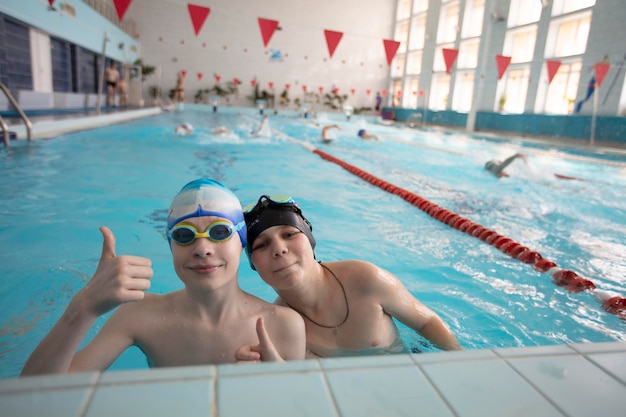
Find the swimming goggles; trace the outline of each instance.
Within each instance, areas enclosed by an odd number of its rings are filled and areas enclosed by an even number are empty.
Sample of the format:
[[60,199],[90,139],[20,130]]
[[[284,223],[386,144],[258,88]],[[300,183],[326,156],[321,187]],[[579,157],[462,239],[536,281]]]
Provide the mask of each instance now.
[[257,201],[246,205],[243,209],[244,217],[247,219],[252,218],[257,216],[267,207],[293,211],[302,216],[302,213],[300,208],[296,202],[292,197],[285,195],[275,195],[271,196],[263,195]]
[[191,225],[192,224],[181,223],[173,227],[169,232],[169,237],[174,241],[181,245],[189,245],[199,238],[207,238],[214,242],[224,242],[228,240],[233,236],[237,229],[231,222],[220,220],[210,224],[203,233],[198,232],[195,226]]

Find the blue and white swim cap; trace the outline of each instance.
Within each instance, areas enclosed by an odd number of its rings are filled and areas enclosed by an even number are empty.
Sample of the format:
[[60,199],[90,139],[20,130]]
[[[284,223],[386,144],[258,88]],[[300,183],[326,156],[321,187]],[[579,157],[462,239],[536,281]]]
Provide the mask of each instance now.
[[170,206],[168,214],[167,225],[168,236],[171,229],[183,220],[194,217],[213,216],[224,218],[232,222],[236,229],[242,244],[242,248],[246,246],[247,238],[247,233],[243,213],[239,199],[231,191],[218,181],[206,178],[201,178],[190,182],[184,186],[173,200]]

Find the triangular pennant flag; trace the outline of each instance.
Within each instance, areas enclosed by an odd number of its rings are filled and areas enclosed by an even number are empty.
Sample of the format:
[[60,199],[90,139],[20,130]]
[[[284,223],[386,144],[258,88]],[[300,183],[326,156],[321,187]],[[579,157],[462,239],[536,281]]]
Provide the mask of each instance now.
[[113,0],[114,4],[118,17],[119,21],[123,21],[122,20],[132,0]]
[[446,71],[449,75],[451,71],[451,69],[458,55],[459,51],[458,49],[451,49],[443,48],[442,50],[446,67]]
[[197,75],[198,80],[201,80],[203,76],[203,73],[202,72],[198,72]]
[[394,40],[390,40],[384,39],[383,41],[387,60],[388,64],[389,67],[401,43]]
[[498,71],[498,80],[500,80],[504,74],[512,58],[508,56],[496,55],[496,60]]
[[547,60],[546,63],[548,74],[548,83],[551,83],[559,68],[561,64],[561,61],[551,60]]
[[53,5],[55,0],[48,0],[49,4],[49,7],[52,8],[53,8]]
[[258,18],[258,21],[263,41],[264,47],[268,47],[267,46],[270,40],[278,26],[279,21],[261,18]]
[[343,35],[343,32],[332,31],[328,30],[324,30],[324,34],[326,39],[328,49],[331,59]]
[[210,8],[202,6],[191,4],[189,3],[187,6],[194,29],[195,35],[197,36],[210,12]]
[[600,87],[610,67],[610,64],[606,63],[598,63],[594,65],[595,74],[597,87]]

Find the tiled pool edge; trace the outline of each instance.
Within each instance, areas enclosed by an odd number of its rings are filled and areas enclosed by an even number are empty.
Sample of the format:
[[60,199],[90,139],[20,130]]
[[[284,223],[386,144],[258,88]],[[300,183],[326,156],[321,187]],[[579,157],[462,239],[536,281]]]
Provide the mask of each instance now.
[[16,417],[41,415],[70,417],[77,416],[148,415],[152,417],[177,415],[218,417],[251,415],[260,416],[394,416],[417,415],[448,416],[587,416],[611,413],[626,407],[626,341],[524,348],[492,349],[420,354],[325,359],[280,363],[203,366],[130,371],[115,371],[5,379],[0,381],[0,415]]

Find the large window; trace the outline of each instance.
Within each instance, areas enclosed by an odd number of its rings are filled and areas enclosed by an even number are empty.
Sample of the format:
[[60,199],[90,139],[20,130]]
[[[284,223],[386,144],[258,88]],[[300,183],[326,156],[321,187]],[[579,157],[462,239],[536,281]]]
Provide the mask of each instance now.
[[591,20],[591,12],[584,12],[570,16],[554,19],[550,25],[546,46],[545,57],[563,57],[575,55],[581,55],[585,53],[588,37]]
[[424,47],[425,37],[426,19],[426,15],[422,14],[417,16],[412,19],[410,36],[409,43],[409,49],[412,50],[417,49],[421,49]]
[[406,83],[404,88],[403,97],[403,101],[402,103],[403,107],[413,108],[417,108],[418,102],[419,82],[417,78],[409,78]]
[[595,5],[596,1],[594,0],[553,0],[552,15],[555,16],[591,7]]
[[480,36],[482,32],[485,0],[466,0],[462,31],[462,38],[475,37]]
[[503,55],[511,57],[511,63],[531,62],[532,61],[535,48],[537,27],[534,25],[529,25],[518,29],[514,29],[507,32],[503,49]]
[[440,14],[437,37],[437,44],[453,42],[456,40],[457,36],[459,21],[459,1],[457,0],[456,1],[452,1],[442,4]]
[[539,21],[541,15],[542,5],[539,0],[511,0],[508,17],[507,26],[510,27],[514,27],[536,22]]
[[445,73],[441,73],[437,74],[434,74],[432,79],[431,88],[428,107],[434,110],[444,110],[447,108],[449,91],[450,85],[450,76]]
[[31,90],[33,85],[31,67],[30,44],[29,28],[9,18],[0,15],[0,47],[0,52],[4,52],[0,57],[0,79],[8,88],[17,89]]
[[580,80],[582,64],[579,60],[574,62],[563,62],[549,86],[544,109],[545,113],[564,114],[568,114],[572,112],[576,98],[576,94]]
[[58,92],[70,92],[73,90],[72,85],[71,48],[69,43],[56,38],[50,38],[51,52],[53,87],[53,91]]

